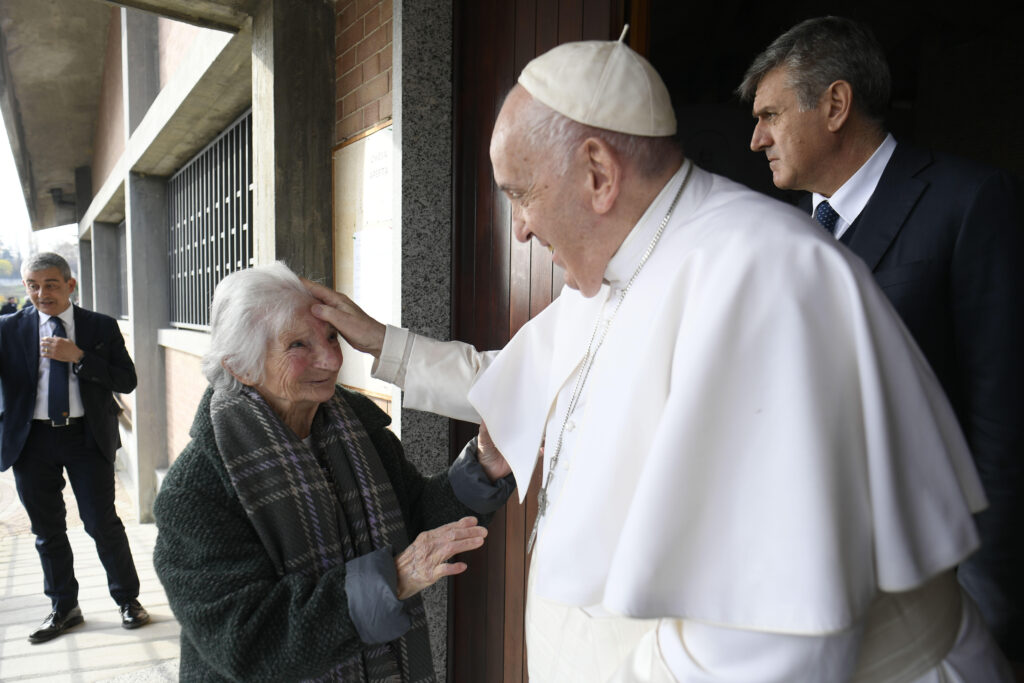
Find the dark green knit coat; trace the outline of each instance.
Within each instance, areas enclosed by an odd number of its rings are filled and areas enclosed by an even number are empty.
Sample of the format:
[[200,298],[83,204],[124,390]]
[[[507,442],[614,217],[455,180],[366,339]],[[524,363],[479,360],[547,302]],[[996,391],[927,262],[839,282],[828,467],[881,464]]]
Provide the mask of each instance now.
[[[344,565],[332,569],[318,579],[296,575],[279,576],[237,497],[215,443],[210,414],[211,390],[207,390],[200,404],[190,433],[192,440],[169,470],[153,507],[158,531],[153,563],[181,629],[180,680],[185,681],[289,681],[313,678],[326,672],[361,644],[348,612]],[[410,542],[420,533],[468,515],[484,518],[458,502],[444,472],[425,478],[405,458],[399,439],[387,428],[390,418],[366,397],[340,388],[336,391],[346,400],[366,429],[380,457],[401,506]]]

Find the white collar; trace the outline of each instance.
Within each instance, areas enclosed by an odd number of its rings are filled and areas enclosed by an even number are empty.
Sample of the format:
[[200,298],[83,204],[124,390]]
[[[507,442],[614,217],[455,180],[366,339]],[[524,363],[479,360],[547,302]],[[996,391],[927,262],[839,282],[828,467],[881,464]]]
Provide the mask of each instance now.
[[[74,320],[74,305],[69,303],[66,309],[56,316],[64,323],[65,329],[69,329],[73,326]],[[52,316],[37,309],[39,314],[40,326],[41,327],[50,320]]]
[[686,158],[680,167],[664,186],[629,233],[607,265],[603,281],[613,287],[622,287],[632,275],[658,228],[662,218],[668,210],[691,164]]
[[[888,133],[883,141],[872,155],[830,198],[817,193],[812,194],[812,215],[822,201],[828,199],[830,205],[839,215],[843,222],[844,227],[853,223],[867,204],[879,182],[882,174],[896,147],[896,140]],[[837,237],[841,235],[841,228],[837,233]]]

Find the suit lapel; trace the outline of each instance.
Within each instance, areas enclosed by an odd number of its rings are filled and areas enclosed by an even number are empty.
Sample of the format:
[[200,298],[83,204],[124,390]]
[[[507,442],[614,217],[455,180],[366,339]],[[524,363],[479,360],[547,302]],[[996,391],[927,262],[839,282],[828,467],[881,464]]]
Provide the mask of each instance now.
[[18,342],[22,359],[33,387],[33,396],[35,393],[35,387],[38,383],[40,358],[39,315],[38,310],[34,308],[30,313],[21,317],[17,334]]
[[78,347],[82,349],[92,349],[94,346],[91,335],[92,329],[89,325],[83,310],[77,306],[73,306],[73,315],[75,327],[75,342]]
[[899,232],[920,197],[929,184],[915,175],[932,163],[931,154],[904,144],[898,144],[871,198],[855,222],[856,230],[849,243],[850,249],[860,256],[871,270],[875,269]]

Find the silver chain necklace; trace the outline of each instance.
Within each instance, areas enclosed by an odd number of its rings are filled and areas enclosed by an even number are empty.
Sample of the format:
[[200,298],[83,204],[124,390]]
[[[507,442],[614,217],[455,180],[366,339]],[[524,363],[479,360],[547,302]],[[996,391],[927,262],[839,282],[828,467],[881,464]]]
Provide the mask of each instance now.
[[[667,212],[632,275],[620,293],[614,309],[603,326],[602,317],[599,313],[582,362],[559,433],[554,452],[549,463],[548,470],[538,495],[538,512],[527,545],[527,553],[531,552],[535,543],[541,519],[546,512],[548,501],[548,488],[552,480],[562,448],[564,434],[570,417],[574,412],[598,351],[601,347],[611,325],[627,293],[643,268],[660,239],[669,220],[688,182],[692,168],[692,164],[687,170],[682,182]],[[602,333],[598,339],[598,330]]]

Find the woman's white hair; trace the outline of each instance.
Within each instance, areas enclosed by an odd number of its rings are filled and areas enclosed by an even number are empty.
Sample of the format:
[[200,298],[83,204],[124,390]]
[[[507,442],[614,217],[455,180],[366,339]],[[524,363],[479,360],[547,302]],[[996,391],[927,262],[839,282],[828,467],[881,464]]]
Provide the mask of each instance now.
[[264,381],[266,352],[271,341],[276,340],[299,311],[317,302],[297,277],[282,261],[237,271],[226,276],[216,287],[211,308],[211,335],[210,348],[201,361],[202,371],[216,391],[238,392],[243,384],[235,376],[244,378],[246,384],[259,385]]

